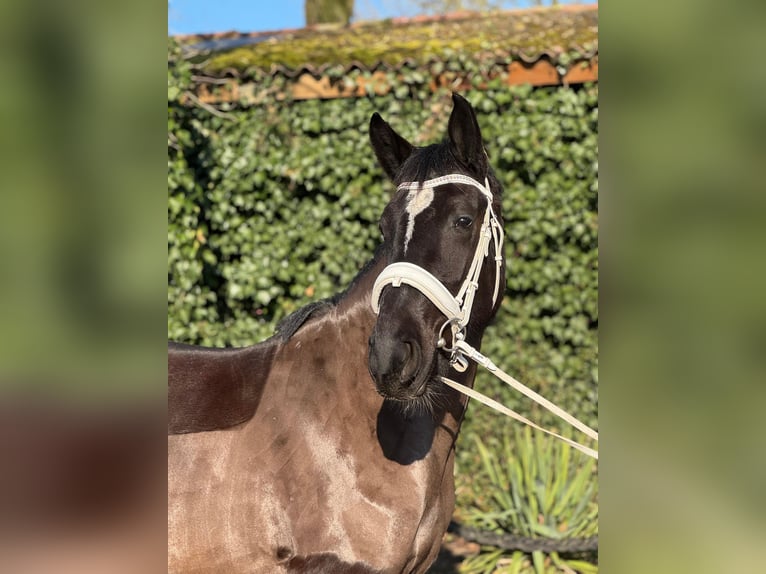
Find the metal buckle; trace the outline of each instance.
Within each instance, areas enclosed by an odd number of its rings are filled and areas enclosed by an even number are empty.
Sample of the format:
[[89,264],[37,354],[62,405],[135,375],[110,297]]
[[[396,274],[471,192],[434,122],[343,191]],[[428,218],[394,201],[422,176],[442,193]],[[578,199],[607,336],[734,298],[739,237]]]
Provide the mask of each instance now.
[[[450,363],[453,368],[459,372],[464,372],[468,367],[468,361],[461,351],[455,346],[455,341],[465,340],[465,330],[466,326],[460,324],[460,319],[453,318],[446,321],[440,329],[437,342],[437,348],[441,348],[446,352],[450,354]],[[460,328],[453,330],[452,336],[452,347],[446,347],[446,341],[443,336],[445,328],[454,324]]]

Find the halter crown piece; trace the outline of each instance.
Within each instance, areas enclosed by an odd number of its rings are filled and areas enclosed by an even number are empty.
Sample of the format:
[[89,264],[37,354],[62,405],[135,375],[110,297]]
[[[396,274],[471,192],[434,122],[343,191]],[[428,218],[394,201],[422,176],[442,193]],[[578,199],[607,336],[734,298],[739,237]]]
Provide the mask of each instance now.
[[[440,330],[438,345],[450,353],[453,367],[460,372],[466,371],[468,363],[457,343],[464,339],[465,329],[469,321],[483,261],[489,256],[489,246],[491,240],[494,248],[495,270],[495,285],[493,295],[493,306],[497,300],[499,290],[502,259],[501,249],[504,235],[502,226],[492,208],[492,194],[486,177],[483,185],[471,177],[461,174],[450,174],[422,182],[406,182],[399,185],[396,190],[416,190],[431,189],[450,183],[467,185],[477,189],[487,198],[487,204],[476,249],[466,277],[456,295],[452,295],[443,283],[422,267],[406,262],[398,262],[388,265],[379,275],[374,284],[371,297],[371,303],[374,313],[379,314],[379,301],[383,288],[389,285],[396,287],[406,284],[417,289],[424,295],[448,318]],[[449,325],[452,332],[452,348],[447,348],[441,333]]]

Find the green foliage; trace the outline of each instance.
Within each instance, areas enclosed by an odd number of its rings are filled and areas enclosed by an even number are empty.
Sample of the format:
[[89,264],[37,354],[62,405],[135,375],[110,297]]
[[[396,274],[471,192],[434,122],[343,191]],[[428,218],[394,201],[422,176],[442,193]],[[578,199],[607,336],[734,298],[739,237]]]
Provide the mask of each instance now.
[[571,446],[559,441],[551,441],[541,433],[533,433],[528,426],[503,436],[500,447],[494,455],[477,435],[473,437],[489,487],[485,497],[477,499],[473,507],[464,514],[468,521],[486,530],[499,530],[517,533],[526,537],[568,538],[589,536],[595,532],[597,509],[594,504],[598,484],[594,481],[596,461],[575,451],[573,459]]
[[[550,539],[585,538],[598,533],[597,522],[598,518],[596,461],[586,457],[562,442],[548,440],[542,433],[534,433],[526,426],[523,431],[516,429],[511,433],[504,435],[497,448],[491,449],[474,433],[473,441],[481,461],[482,470],[475,478],[474,498],[461,512],[461,519],[483,530],[518,534],[530,538],[541,537]],[[552,572],[567,572],[566,567],[582,572],[598,571],[595,566],[584,561],[573,564],[554,553],[547,555],[540,551],[527,555],[521,552],[509,553],[486,547],[479,555],[469,558],[461,567],[462,572],[473,574],[484,572],[533,572],[537,574]]]
[[[174,53],[169,61],[168,168],[168,334],[171,339],[217,346],[252,344],[270,335],[277,321],[307,302],[332,295],[349,283],[380,241],[377,221],[393,188],[377,165],[366,132],[371,114],[377,110],[405,136],[420,145],[443,138],[451,106],[448,89],[431,93],[426,72],[405,68],[389,79],[398,87],[387,95],[353,99],[279,101],[273,87],[284,80],[261,78],[265,95],[260,105],[214,110],[189,103],[191,72]],[[482,350],[512,374],[595,427],[597,423],[597,284],[598,262],[597,227],[597,87],[508,88],[500,76],[483,89],[465,93],[475,107],[492,162],[505,188],[503,203],[507,236],[508,285],[501,311],[484,338]],[[549,424],[553,418],[529,408],[513,391],[481,372],[477,384],[482,391]],[[460,53],[439,65],[446,70],[457,68],[480,79],[488,70]],[[497,425],[496,414],[469,408],[468,423],[489,428]]]
[[598,566],[587,561],[571,559],[564,560],[556,553],[545,555],[539,552],[535,552],[530,555],[517,551],[509,554],[497,549],[485,548],[479,555],[466,559],[459,567],[460,574],[570,574],[574,573],[585,574],[597,574]]

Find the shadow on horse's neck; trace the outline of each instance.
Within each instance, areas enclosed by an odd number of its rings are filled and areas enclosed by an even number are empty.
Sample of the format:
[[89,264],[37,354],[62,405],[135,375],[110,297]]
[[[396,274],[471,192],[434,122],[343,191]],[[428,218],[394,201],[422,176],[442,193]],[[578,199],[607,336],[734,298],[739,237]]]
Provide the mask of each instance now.
[[432,413],[420,413],[412,415],[407,415],[400,406],[390,401],[384,401],[378,413],[376,431],[378,441],[386,458],[404,465],[408,465],[424,458],[432,449],[437,428],[442,427],[452,438],[452,445],[457,437],[457,429],[451,429],[448,425],[440,423]]

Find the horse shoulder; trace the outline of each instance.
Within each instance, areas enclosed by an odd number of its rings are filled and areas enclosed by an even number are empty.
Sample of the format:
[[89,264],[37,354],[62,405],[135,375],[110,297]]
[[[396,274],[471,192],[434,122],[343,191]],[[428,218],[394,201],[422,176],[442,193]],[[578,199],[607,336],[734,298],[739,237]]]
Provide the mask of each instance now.
[[169,342],[168,347],[168,434],[179,434],[201,432],[229,428],[252,418],[259,404],[271,367],[277,344],[270,340],[250,347],[233,349],[214,349]]

